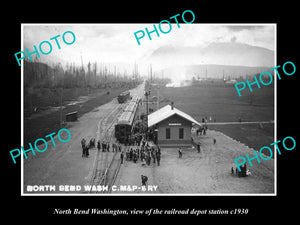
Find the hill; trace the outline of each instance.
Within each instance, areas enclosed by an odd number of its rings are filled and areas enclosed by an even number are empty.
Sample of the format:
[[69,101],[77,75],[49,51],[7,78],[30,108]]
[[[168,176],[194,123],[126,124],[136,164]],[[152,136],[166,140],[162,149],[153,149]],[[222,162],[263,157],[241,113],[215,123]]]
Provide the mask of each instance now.
[[167,67],[173,65],[211,64],[226,65],[244,66],[255,67],[270,67],[274,65],[274,51],[264,48],[235,42],[227,43],[217,43],[215,42],[205,46],[190,47],[186,46],[164,46],[159,48],[152,52],[153,53],[146,58],[154,64],[158,64]]

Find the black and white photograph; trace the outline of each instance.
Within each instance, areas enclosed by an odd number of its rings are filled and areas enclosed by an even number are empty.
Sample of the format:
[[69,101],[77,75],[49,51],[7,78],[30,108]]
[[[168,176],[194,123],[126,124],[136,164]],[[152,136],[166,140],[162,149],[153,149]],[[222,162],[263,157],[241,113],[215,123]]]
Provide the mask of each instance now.
[[4,7],[7,12],[2,14],[3,30],[3,62],[1,106],[4,150],[2,193],[5,198],[3,215],[9,219],[21,218],[23,223],[55,222],[80,223],[114,223],[118,219],[122,223],[152,223],[175,222],[219,223],[236,222],[271,223],[279,219],[296,217],[298,208],[292,204],[297,197],[298,155],[297,148],[297,45],[297,5],[290,2],[235,2],[199,1],[193,6],[176,2],[139,2],[132,4],[128,2],[113,2],[112,7],[106,2],[61,2],[49,3],[32,1]]
[[[24,154],[22,158],[22,195],[276,195],[276,168],[275,155],[266,148],[259,152],[260,148],[275,142],[276,76],[271,68],[276,67],[276,24],[189,24],[182,21],[180,24],[165,22],[158,25],[144,24],[22,24],[23,51],[18,55],[18,63],[22,61],[23,86],[22,113]],[[291,65],[286,65],[287,71],[291,70]],[[255,158],[256,151],[260,156]]]

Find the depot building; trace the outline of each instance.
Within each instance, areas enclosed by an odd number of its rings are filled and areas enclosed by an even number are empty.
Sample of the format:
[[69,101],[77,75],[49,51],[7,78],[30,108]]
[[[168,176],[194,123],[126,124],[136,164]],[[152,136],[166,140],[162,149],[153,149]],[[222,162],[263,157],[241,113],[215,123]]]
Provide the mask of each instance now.
[[199,122],[198,122],[193,118],[189,115],[183,112],[176,108],[172,105],[167,105],[160,109],[148,115],[148,129],[154,133],[154,143],[162,147],[192,147],[191,130],[192,126],[195,125],[201,126]]

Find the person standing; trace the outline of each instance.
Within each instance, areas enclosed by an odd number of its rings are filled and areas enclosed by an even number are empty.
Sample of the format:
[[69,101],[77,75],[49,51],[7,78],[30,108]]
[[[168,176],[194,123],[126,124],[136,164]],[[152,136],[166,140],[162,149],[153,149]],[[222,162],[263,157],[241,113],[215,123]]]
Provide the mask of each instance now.
[[98,140],[97,144],[97,148],[99,152],[101,149],[101,145],[100,140]]
[[179,158],[182,158],[182,151],[181,147],[179,147],[178,154],[179,154]]
[[82,148],[84,148],[86,144],[86,140],[83,138],[81,141]]
[[154,164],[156,163],[156,151],[152,146],[151,156]]
[[142,185],[142,186],[146,186],[147,185],[148,177],[143,175],[141,175]]
[[123,164],[124,154],[124,152],[122,151],[120,156],[121,160],[121,164]]
[[200,142],[198,142],[197,146],[197,150],[199,154],[201,150],[200,147]]
[[85,147],[86,146],[82,145],[82,157],[85,157]]
[[156,157],[157,165],[160,166],[160,151],[156,151]]
[[89,145],[86,145],[84,149],[84,156],[87,157],[89,156]]
[[151,150],[149,150],[148,155],[149,166],[151,163]]
[[146,165],[145,158],[142,159],[142,164],[141,165],[142,167],[146,167]]

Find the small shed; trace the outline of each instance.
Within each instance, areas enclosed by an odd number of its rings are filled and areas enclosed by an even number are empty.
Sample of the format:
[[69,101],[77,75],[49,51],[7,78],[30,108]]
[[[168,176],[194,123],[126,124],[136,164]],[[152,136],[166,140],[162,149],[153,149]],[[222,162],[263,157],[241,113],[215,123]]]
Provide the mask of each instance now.
[[75,112],[71,112],[65,115],[66,117],[66,122],[70,122],[77,121],[77,111],[73,111]]
[[201,126],[199,122],[198,122],[193,118],[189,115],[176,108],[172,105],[167,105],[160,109],[148,115],[148,126],[154,133],[155,138],[154,142],[160,146],[165,147],[177,147],[181,146],[184,147],[188,147],[192,146],[191,131],[192,125],[195,124]]

